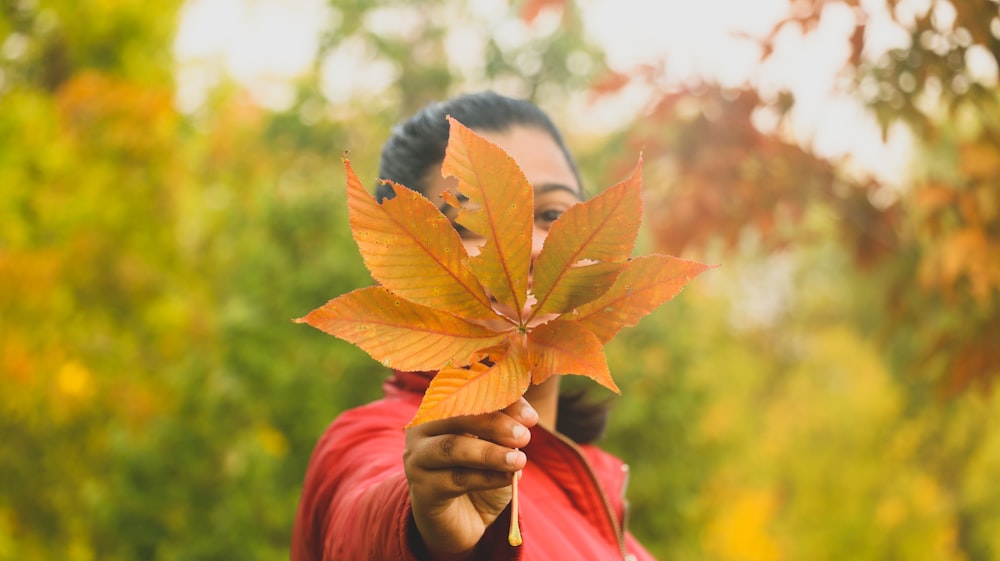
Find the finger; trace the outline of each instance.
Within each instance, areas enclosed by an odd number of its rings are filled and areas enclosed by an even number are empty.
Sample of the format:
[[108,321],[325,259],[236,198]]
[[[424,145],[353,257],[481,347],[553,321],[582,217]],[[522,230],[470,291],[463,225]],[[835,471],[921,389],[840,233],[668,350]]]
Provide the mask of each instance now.
[[414,436],[422,435],[426,437],[431,437],[452,434],[464,434],[512,448],[524,447],[530,439],[529,426],[517,419],[532,419],[533,409],[525,410],[523,406],[515,405],[508,408],[518,416],[511,416],[506,410],[481,415],[457,417],[420,425],[413,429],[421,429]]
[[414,467],[426,470],[461,468],[509,473],[522,469],[527,461],[524,452],[499,445],[486,440],[463,435],[447,434],[425,438],[415,443],[408,459]]
[[521,398],[502,411],[513,418],[513,419],[529,428],[534,426],[538,423],[539,417],[537,412],[525,398]]
[[435,494],[439,493],[448,496],[456,496],[472,492],[500,489],[511,485],[512,473],[464,468],[450,468],[423,472],[419,480],[411,484],[411,488],[419,494],[421,489],[435,489]]

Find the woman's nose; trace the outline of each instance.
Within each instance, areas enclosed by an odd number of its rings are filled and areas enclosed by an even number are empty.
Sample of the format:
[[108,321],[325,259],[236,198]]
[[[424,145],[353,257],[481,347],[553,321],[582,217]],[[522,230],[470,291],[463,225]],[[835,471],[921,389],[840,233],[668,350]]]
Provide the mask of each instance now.
[[531,258],[532,262],[538,257],[548,233],[547,231],[537,226],[533,226]]

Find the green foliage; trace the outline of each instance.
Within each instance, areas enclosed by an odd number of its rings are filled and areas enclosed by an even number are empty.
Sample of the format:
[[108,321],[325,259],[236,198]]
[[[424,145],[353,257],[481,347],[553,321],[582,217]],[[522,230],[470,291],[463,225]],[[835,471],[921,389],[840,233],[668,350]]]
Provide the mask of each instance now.
[[[196,124],[175,112],[169,79],[150,86],[148,78],[169,76],[171,61],[143,58],[143,69],[131,65],[144,53],[169,50],[171,12],[151,10],[146,3],[116,3],[99,25],[71,27],[77,5],[39,5],[37,17],[57,16],[75,56],[64,78],[54,85],[27,71],[3,85],[0,160],[0,247],[2,338],[0,473],[0,559],[64,559],[285,558],[302,472],[317,434],[336,411],[375,396],[383,374],[350,350],[331,354],[329,340],[297,330],[290,320],[330,292],[354,287],[366,278],[348,234],[336,226],[343,203],[325,153],[291,150],[279,127],[267,128],[271,118],[233,98],[222,99]],[[337,372],[359,376],[347,393]]]
[[668,306],[644,320],[636,327],[623,332],[607,346],[609,366],[621,382],[622,397],[615,403],[609,427],[600,444],[630,464],[628,526],[659,559],[677,559],[696,558],[701,546],[696,529],[704,522],[704,512],[699,503],[699,496],[719,452],[713,443],[699,437],[696,430],[698,421],[706,412],[708,394],[691,378],[691,367],[711,343],[700,330],[704,323],[692,320],[697,317],[708,319],[720,309],[703,300],[693,305],[691,296],[699,291],[691,285]]

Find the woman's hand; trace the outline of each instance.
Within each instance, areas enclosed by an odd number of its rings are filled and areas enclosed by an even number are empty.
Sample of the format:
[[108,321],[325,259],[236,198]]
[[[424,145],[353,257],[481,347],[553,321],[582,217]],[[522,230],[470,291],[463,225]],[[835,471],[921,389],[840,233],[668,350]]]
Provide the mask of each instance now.
[[445,558],[459,557],[471,551],[489,526],[511,501],[511,476],[526,464],[525,453],[514,449],[525,446],[530,438],[529,428],[537,423],[539,416],[525,399],[521,399],[504,410],[489,414],[459,417],[421,424],[407,431],[404,466],[409,485],[414,521],[430,553]]

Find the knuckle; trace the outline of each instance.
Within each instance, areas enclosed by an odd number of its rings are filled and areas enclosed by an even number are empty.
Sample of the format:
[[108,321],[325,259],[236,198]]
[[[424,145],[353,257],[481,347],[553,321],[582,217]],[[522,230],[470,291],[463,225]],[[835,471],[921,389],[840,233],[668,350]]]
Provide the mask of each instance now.
[[449,435],[442,439],[440,445],[440,451],[441,455],[445,458],[451,458],[454,453],[456,442],[456,435]]
[[503,435],[509,434],[511,431],[510,423],[511,419],[507,414],[495,413],[488,418],[485,428],[485,436],[490,440],[496,441],[503,438]]
[[494,413],[487,416],[487,428],[491,433],[496,431],[497,426],[501,419],[501,415],[497,413]]
[[468,484],[469,474],[467,470],[463,469],[453,469],[451,472],[452,483],[459,488],[464,488]]

